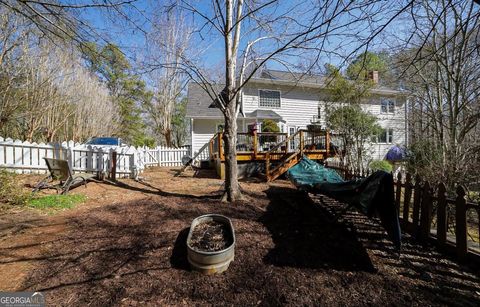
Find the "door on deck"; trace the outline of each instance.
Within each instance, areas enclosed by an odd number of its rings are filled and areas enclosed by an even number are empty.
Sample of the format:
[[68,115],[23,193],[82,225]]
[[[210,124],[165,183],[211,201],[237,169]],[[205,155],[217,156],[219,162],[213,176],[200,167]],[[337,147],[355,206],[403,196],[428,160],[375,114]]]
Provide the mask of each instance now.
[[[299,145],[298,142],[299,141],[294,139],[290,141],[288,145],[289,152],[292,152],[296,150]],[[288,129],[288,136],[290,136],[294,134],[298,131],[299,127],[295,126],[289,126]]]

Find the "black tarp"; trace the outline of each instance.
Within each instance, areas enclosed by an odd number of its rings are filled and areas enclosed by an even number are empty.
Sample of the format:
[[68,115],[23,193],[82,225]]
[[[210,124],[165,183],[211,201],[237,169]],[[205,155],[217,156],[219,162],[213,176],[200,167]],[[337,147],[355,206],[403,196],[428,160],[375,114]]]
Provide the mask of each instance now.
[[400,249],[401,243],[401,233],[398,215],[394,202],[393,178],[392,174],[382,171],[378,171],[366,178],[347,181],[342,181],[338,175],[334,170],[326,168],[315,162],[303,157],[301,161],[287,172],[288,178],[299,188],[309,192],[322,194],[344,203],[350,204],[369,217],[378,216],[382,225],[397,248]]

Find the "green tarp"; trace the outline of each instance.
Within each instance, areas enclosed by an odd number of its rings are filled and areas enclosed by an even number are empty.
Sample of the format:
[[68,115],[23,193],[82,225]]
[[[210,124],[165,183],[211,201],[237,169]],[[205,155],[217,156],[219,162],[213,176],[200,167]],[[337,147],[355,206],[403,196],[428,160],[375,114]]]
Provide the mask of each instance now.
[[400,248],[401,242],[401,234],[397,210],[394,204],[393,181],[393,176],[389,173],[378,171],[366,178],[348,181],[344,181],[336,171],[325,167],[305,157],[303,157],[299,163],[287,171],[287,176],[298,188],[309,192],[323,194],[339,201],[344,202],[353,206],[363,213],[370,217],[377,216],[380,218],[382,225],[397,248]]

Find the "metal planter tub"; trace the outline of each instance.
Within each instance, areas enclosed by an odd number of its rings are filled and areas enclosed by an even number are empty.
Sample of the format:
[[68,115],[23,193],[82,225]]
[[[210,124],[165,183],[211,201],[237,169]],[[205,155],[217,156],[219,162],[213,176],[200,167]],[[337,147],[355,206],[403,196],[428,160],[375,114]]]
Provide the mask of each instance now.
[[[196,218],[192,221],[189,233],[187,239],[187,257],[192,269],[207,275],[218,273],[221,273],[228,269],[230,262],[234,260],[235,236],[234,229],[230,219],[222,215],[214,214],[208,214]],[[197,248],[193,243],[192,238],[196,227],[204,223],[211,223],[214,222],[223,224],[226,234],[224,235],[229,236],[228,240],[229,244],[220,250],[212,251],[207,251]]]

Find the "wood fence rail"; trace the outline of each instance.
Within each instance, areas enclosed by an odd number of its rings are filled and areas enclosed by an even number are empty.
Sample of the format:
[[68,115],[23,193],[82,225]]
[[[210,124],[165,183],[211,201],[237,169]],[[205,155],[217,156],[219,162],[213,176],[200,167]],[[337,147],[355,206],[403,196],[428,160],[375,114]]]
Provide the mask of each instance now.
[[[418,176],[413,176],[409,174],[397,173],[394,179],[395,204],[399,213],[402,232],[410,234],[421,242],[433,242],[443,252],[451,254],[461,261],[472,261],[480,265],[480,204],[466,200],[467,190],[463,185],[456,185],[456,190],[448,195],[446,186],[442,182],[434,184],[424,181]],[[371,174],[371,170],[360,170],[346,167],[340,163],[329,163],[325,167],[336,169],[346,180],[366,177]]]

